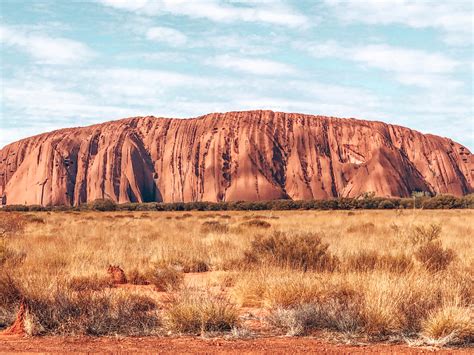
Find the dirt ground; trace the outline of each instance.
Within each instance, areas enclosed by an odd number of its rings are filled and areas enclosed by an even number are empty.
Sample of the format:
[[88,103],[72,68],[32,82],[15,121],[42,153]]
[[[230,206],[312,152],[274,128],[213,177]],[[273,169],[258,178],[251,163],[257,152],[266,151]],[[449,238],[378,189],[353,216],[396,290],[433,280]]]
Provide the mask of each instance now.
[[21,352],[26,353],[54,353],[58,352],[101,353],[133,352],[150,353],[201,354],[219,353],[260,354],[316,353],[321,354],[424,354],[435,352],[446,354],[474,354],[474,349],[451,349],[415,348],[402,345],[376,344],[356,346],[340,345],[333,344],[312,338],[299,338],[281,337],[263,338],[243,340],[228,340],[220,338],[207,339],[192,337],[162,338],[164,337],[123,338],[103,337],[99,338],[85,337],[28,337],[0,336],[0,354]]

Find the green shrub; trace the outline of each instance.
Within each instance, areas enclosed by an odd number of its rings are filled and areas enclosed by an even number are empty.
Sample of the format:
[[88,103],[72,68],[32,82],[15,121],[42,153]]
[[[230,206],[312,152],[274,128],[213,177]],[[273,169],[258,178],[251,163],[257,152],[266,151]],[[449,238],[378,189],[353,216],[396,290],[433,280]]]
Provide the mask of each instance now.
[[117,208],[117,204],[113,201],[109,199],[98,199],[93,201],[90,205],[91,209],[98,211],[115,211]]
[[439,195],[423,200],[422,205],[423,208],[428,209],[449,209],[458,208],[462,207],[462,199],[459,199],[454,196],[448,195]]
[[395,204],[390,200],[383,200],[378,204],[378,208],[381,209],[393,209],[395,208]]

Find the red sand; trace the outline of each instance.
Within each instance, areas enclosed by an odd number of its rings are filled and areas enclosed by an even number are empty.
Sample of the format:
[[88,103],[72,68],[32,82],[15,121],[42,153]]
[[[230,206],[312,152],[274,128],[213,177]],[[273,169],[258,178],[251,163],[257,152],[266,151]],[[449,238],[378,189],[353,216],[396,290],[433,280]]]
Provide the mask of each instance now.
[[[365,346],[356,346],[338,345],[311,338],[291,338],[285,337],[263,338],[244,340],[207,339],[191,337],[169,338],[148,337],[140,338],[120,338],[104,337],[100,338],[84,337],[47,337],[25,338],[0,336],[0,353],[23,352],[35,353],[40,352],[121,352],[170,353],[189,354],[194,353],[237,353],[241,354],[260,353],[272,354],[303,353],[336,354],[421,354],[432,353],[436,349],[422,348],[412,348],[401,345],[395,345],[377,344]],[[473,353],[472,349],[442,349],[438,353],[449,354],[453,353],[462,354]]]

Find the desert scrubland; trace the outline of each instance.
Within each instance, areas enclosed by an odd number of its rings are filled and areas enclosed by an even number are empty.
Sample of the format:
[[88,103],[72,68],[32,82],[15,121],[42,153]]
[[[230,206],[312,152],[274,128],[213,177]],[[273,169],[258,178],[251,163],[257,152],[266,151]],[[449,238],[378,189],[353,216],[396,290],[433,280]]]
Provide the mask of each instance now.
[[408,345],[471,346],[474,339],[473,310],[474,214],[472,210],[359,210],[341,211],[97,212],[0,212],[0,327],[7,328],[16,321],[27,335],[76,335],[171,336],[185,334],[242,338],[280,335],[295,336],[316,335],[339,342],[365,342],[392,341]]

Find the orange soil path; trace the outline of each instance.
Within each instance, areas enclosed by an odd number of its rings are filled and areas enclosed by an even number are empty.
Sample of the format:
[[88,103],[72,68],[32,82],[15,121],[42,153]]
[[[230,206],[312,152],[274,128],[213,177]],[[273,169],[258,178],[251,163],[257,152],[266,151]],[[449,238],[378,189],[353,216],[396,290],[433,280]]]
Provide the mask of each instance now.
[[[402,345],[377,344],[364,346],[352,346],[332,344],[312,338],[296,338],[278,337],[243,340],[226,340],[221,338],[207,339],[192,337],[185,337],[171,338],[155,337],[133,338],[129,337],[121,338],[103,337],[99,338],[85,337],[39,337],[29,338],[0,336],[0,353],[26,352],[31,353],[74,352],[126,352],[192,354],[199,353],[237,353],[242,354],[261,353],[270,354],[307,353],[330,354],[420,354],[432,353],[435,349],[421,348],[412,348]],[[474,353],[473,349],[448,349],[438,350],[439,353],[448,354],[456,353],[461,354]]]

